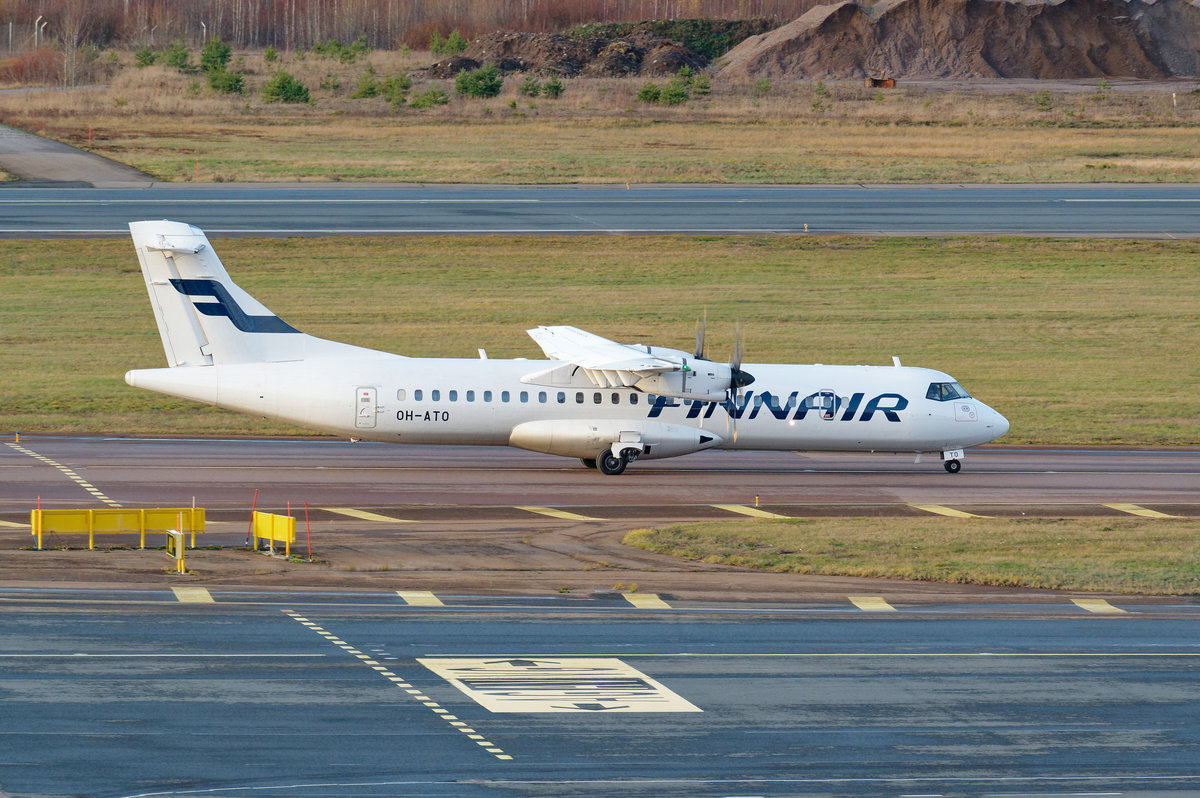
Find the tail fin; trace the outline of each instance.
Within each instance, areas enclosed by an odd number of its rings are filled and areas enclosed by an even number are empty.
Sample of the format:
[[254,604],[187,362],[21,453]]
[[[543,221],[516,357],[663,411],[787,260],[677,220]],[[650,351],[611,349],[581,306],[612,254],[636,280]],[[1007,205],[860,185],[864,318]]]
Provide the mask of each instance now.
[[142,221],[129,224],[168,361],[170,366],[195,366],[295,360],[303,359],[307,337],[285,323],[233,282],[202,231],[186,223],[167,221]]

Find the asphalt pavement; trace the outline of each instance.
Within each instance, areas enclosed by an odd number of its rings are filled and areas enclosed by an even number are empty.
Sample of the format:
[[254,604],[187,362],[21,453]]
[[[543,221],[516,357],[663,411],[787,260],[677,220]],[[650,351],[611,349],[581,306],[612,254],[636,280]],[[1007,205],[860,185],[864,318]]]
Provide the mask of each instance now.
[[157,184],[144,188],[54,188],[0,187],[0,238],[124,237],[129,221],[165,218],[195,224],[213,237],[242,236],[462,234],[696,234],[1023,235],[1065,237],[1189,238],[1200,233],[1200,185],[782,186],[645,185],[577,186],[179,185]]
[[649,611],[600,597],[474,601],[457,596],[436,607],[408,606],[400,596],[264,595],[214,592],[207,604],[172,595],[0,589],[0,616],[6,632],[0,658],[0,786],[11,795],[140,796],[647,796],[1195,794],[1200,787],[1196,633],[1197,607],[1183,604],[1118,615],[1093,615],[1077,607],[899,607],[890,614],[819,605],[760,611],[701,605]]

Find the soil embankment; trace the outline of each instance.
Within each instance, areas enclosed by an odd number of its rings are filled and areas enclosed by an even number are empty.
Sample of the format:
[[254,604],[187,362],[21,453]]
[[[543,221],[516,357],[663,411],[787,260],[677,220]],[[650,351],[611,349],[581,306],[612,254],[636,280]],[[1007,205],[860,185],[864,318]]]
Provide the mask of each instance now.
[[745,40],[718,62],[721,76],[733,79],[780,77],[816,79],[863,78],[878,72],[901,78],[993,78],[1072,79],[1094,77],[1122,77],[1148,79],[1200,75],[1200,2],[1177,0],[884,0],[870,8],[851,0],[815,8],[789,24],[768,33]]
[[494,64],[502,72],[522,72],[569,77],[618,77],[630,75],[664,76],[675,75],[683,65],[697,71],[707,65],[706,59],[680,43],[640,31],[636,31],[627,37],[615,39],[595,38],[580,39],[556,34],[535,34],[515,32],[498,32],[474,39],[463,53],[436,63],[426,70],[428,76],[438,78],[452,77],[461,71],[474,69],[487,64]]

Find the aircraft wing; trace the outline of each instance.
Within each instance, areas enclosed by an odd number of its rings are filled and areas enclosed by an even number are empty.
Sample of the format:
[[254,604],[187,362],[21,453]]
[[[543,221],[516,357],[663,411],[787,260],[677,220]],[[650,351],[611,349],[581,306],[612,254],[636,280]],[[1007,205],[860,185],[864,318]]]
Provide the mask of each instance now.
[[571,326],[542,326],[527,331],[550,359],[567,361],[583,370],[597,387],[628,387],[651,375],[680,370],[683,365],[651,354],[638,347],[624,345]]

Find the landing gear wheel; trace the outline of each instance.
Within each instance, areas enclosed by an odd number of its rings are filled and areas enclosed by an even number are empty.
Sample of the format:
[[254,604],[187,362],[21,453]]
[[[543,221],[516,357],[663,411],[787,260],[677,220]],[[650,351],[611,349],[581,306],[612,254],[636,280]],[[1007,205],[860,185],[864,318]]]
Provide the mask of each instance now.
[[580,458],[581,463],[587,468],[594,470],[597,468],[597,458]]
[[597,458],[597,466],[602,473],[613,476],[622,474],[627,465],[627,460],[622,457],[618,457],[609,452],[605,452]]
[[945,461],[944,466],[946,471],[952,474],[956,474],[960,472],[962,466],[961,461],[955,459]]

